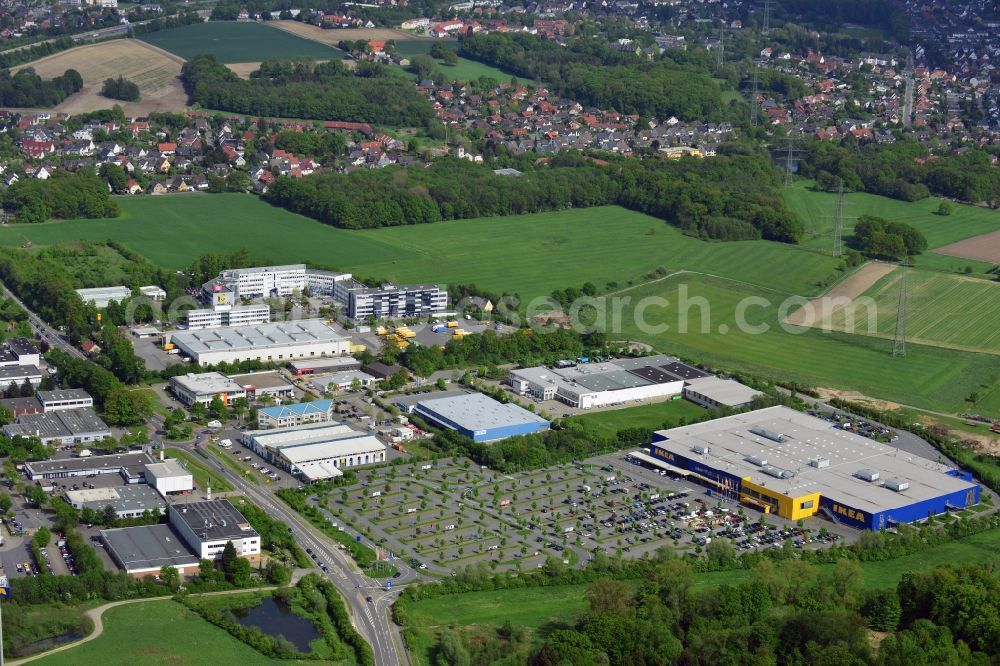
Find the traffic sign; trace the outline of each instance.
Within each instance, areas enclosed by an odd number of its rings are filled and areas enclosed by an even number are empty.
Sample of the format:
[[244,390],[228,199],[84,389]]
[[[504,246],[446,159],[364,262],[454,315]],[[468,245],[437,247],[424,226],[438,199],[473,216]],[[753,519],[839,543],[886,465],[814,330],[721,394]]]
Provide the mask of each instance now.
[[357,535],[355,538],[356,542],[359,543],[363,540],[362,539],[361,535]]

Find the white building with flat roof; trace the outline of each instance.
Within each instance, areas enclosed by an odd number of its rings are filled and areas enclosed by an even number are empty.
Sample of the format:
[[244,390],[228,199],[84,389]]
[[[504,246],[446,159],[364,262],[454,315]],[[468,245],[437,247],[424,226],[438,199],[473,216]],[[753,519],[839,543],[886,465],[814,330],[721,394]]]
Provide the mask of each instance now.
[[240,298],[264,298],[274,296],[287,297],[297,291],[301,292],[306,286],[306,264],[287,265],[223,270],[215,281],[234,293]]
[[140,294],[156,302],[161,302],[166,300],[167,294],[165,290],[158,286],[155,285],[141,286],[139,289]]
[[170,459],[160,462],[146,465],[145,472],[145,482],[152,487],[163,496],[166,497],[170,494],[185,493],[192,491],[194,487],[193,476],[191,472],[184,467],[175,459]]
[[330,356],[344,356],[350,353],[350,340],[319,319],[303,320],[182,332],[175,333],[171,340],[181,352],[189,356],[199,365],[212,365],[222,362],[256,360],[266,363],[274,363]]
[[751,388],[733,379],[724,379],[713,376],[689,380],[686,384],[682,392],[683,397],[701,406],[711,409],[722,407],[736,409],[748,407],[755,397],[762,396],[761,392]]
[[185,312],[185,325],[188,330],[198,330],[234,326],[239,326],[269,323],[271,318],[271,310],[268,304],[257,304],[254,305],[230,307],[221,307],[189,310]]
[[340,422],[245,432],[243,436],[244,444],[273,464],[282,467],[291,473],[311,481],[331,478],[342,475],[342,468],[385,462],[387,446],[370,433],[353,430],[345,424]]
[[535,367],[511,370],[507,380],[516,394],[529,396],[542,400],[558,400],[574,407],[586,409],[671,396],[681,394],[686,378],[707,376],[704,372],[680,362],[674,357],[660,355],[647,357],[617,359],[602,363],[583,363],[567,367]]
[[306,283],[311,295],[329,295],[340,301],[346,301],[346,287],[353,282],[352,274],[311,269],[307,269],[305,275]]
[[217,395],[228,405],[235,398],[246,397],[246,391],[240,384],[216,371],[199,374],[190,373],[185,375],[171,377],[170,382],[170,389],[184,405],[189,407],[195,404],[209,405]]
[[261,538],[259,534],[228,499],[211,500],[170,505],[169,515],[171,524],[201,559],[220,559],[227,543],[232,542],[239,556],[255,561],[259,560],[261,549]]
[[126,300],[132,296],[132,290],[126,286],[113,286],[108,287],[77,289],[76,292],[85,303],[91,304],[100,309],[107,307],[112,300],[120,303]]

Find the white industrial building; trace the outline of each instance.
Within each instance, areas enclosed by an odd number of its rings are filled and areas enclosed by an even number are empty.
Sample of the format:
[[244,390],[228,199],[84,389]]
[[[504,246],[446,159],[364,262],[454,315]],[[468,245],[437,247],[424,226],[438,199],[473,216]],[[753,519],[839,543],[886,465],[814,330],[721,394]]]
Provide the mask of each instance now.
[[200,374],[191,373],[184,375],[172,377],[170,381],[170,389],[184,405],[189,407],[195,404],[209,405],[217,395],[227,404],[234,399],[246,396],[246,392],[242,386],[219,372],[208,372]]
[[33,341],[22,337],[13,337],[6,340],[6,354],[13,357],[13,362],[1,363],[0,364],[5,365],[39,366],[41,361],[40,351]]
[[353,285],[345,287],[347,298],[345,302],[347,309],[347,316],[355,320],[364,320],[373,316],[377,318],[415,317],[425,316],[444,311],[447,307],[448,293],[434,285],[395,285],[387,283],[377,287],[370,287],[352,280]]
[[91,304],[100,309],[106,308],[113,301],[121,303],[133,296],[130,288],[126,286],[114,286],[112,287],[88,288],[75,290],[76,292],[85,303]]
[[690,380],[685,385],[683,392],[684,397],[694,403],[709,409],[721,408],[742,409],[750,406],[754,398],[763,395],[760,391],[750,388],[735,380],[710,376]]
[[222,271],[217,278],[204,285],[206,293],[214,293],[218,284],[224,289],[232,292],[239,298],[263,298],[275,296],[286,297],[303,290],[306,285],[306,264],[294,264],[277,266],[230,269]]
[[86,509],[101,512],[108,506],[112,507],[117,518],[124,519],[142,517],[147,511],[153,515],[163,515],[167,506],[161,495],[147,485],[138,484],[115,487],[102,487],[91,489],[67,490],[65,494],[66,501],[76,510]]
[[172,504],[169,511],[170,523],[200,559],[214,560],[221,558],[226,543],[232,542],[238,555],[253,561],[259,561],[261,549],[261,537],[244,516],[226,499],[219,499],[197,502]]
[[356,283],[352,278],[352,274],[311,269],[307,269],[305,274],[306,284],[311,295],[324,295],[331,296],[336,300],[346,304],[347,296],[347,290],[351,285]]
[[193,474],[185,468],[174,458],[157,463],[145,465],[145,482],[164,497],[172,494],[185,493],[192,491],[194,487]]
[[243,434],[243,443],[268,461],[306,480],[313,481],[341,476],[342,468],[385,462],[387,446],[371,434],[354,430],[342,423],[324,423],[310,426],[251,431]]
[[140,294],[148,298],[153,301],[161,302],[166,300],[167,294],[165,290],[158,286],[155,285],[141,286],[139,289]]
[[0,388],[5,388],[12,384],[16,384],[19,388],[26,380],[33,386],[37,386],[41,384],[42,376],[41,370],[35,365],[17,365],[0,365]]
[[189,310],[185,312],[185,325],[188,330],[195,330],[269,323],[271,318],[270,306],[266,304],[230,307],[218,306],[211,308]]
[[75,408],[37,414],[25,414],[17,418],[14,423],[3,426],[3,433],[10,437],[38,437],[43,443],[65,445],[71,445],[99,441],[112,436],[110,428],[91,408]]
[[347,355],[350,351],[350,340],[319,319],[304,320],[193,331],[185,331],[174,334],[171,340],[181,352],[191,357],[196,363],[204,365],[251,360],[266,362],[279,362],[318,357]]
[[37,398],[43,408],[43,412],[51,412],[63,410],[82,408],[89,408],[93,407],[93,399],[84,389],[66,389],[64,390],[42,391],[37,391]]
[[588,363],[556,368],[536,367],[511,370],[507,379],[515,393],[543,400],[558,400],[576,408],[586,409],[665,397],[681,394],[687,378],[707,374],[668,356],[655,356],[614,360],[602,363]]
[[317,376],[310,380],[310,385],[321,392],[346,390],[352,387],[356,380],[361,388],[369,388],[375,385],[378,380],[373,376],[360,370],[352,370],[326,375]]

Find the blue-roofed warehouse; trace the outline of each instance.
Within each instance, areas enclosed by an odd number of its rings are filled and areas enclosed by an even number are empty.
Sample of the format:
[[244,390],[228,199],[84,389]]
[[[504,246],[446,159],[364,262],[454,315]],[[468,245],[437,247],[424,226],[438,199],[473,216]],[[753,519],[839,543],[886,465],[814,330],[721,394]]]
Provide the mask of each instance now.
[[262,408],[258,412],[258,426],[263,429],[294,426],[306,424],[327,422],[332,420],[334,412],[332,400],[316,400],[316,401]]
[[504,404],[477,392],[464,395],[454,396],[419,401],[414,407],[413,412],[442,427],[456,430],[478,442],[493,441],[513,436],[529,434],[546,430],[550,427],[548,421],[521,407],[510,403]]

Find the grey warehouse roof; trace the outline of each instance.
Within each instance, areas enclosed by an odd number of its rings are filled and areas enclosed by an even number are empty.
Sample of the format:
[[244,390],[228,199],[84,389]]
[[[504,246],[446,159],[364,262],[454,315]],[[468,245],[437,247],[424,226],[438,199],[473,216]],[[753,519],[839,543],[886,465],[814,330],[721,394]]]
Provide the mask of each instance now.
[[38,433],[39,438],[46,439],[110,432],[108,426],[92,409],[85,407],[38,414],[26,414],[18,417],[16,423],[4,427],[5,431],[12,436],[18,435],[32,436]]
[[426,400],[418,402],[418,406],[472,431],[485,430],[528,423],[548,423],[545,419],[519,406],[509,403],[505,404],[479,393],[472,393],[458,396]]
[[182,332],[175,333],[172,338],[173,342],[191,353],[201,353],[221,351],[241,351],[267,349],[273,347],[341,341],[344,337],[319,319],[309,319],[296,321],[282,322]]
[[176,566],[192,566],[198,564],[198,558],[187,546],[181,538],[169,525],[162,524],[155,525],[101,530],[101,535],[114,559],[125,567],[126,571],[155,570],[165,565]]
[[245,517],[226,499],[177,504],[171,506],[172,515],[183,522],[204,541],[214,541],[232,539],[239,539],[257,535]]
[[82,389],[63,389],[65,390],[37,391],[38,398],[44,403],[72,400],[84,400],[92,398],[88,392]]
[[41,461],[32,461],[25,464],[26,468],[34,474],[46,474],[67,471],[110,470],[116,471],[124,467],[129,471],[130,476],[136,476],[145,470],[146,466],[154,461],[146,452],[134,452],[122,454]]
[[110,505],[118,512],[128,512],[148,510],[152,512],[163,512],[166,508],[166,503],[158,492],[144,483],[119,487],[76,490],[70,490],[66,492],[67,500],[72,504],[100,511]]
[[[873,513],[908,505],[949,493],[966,490],[974,484],[948,474],[949,467],[834,427],[827,421],[781,406],[777,406],[658,432],[666,441],[653,441],[651,448],[660,448],[700,462],[711,468],[744,478],[783,494],[795,497],[817,492],[855,508]],[[863,469],[878,471],[883,478],[898,477],[909,482],[909,488],[898,493],[877,482],[863,481],[855,475]],[[765,472],[747,458],[766,460],[769,467],[790,472],[790,476],[779,478]],[[777,442],[750,431],[754,426],[783,435],[783,441]],[[694,447],[707,447],[710,452],[702,454],[694,452]],[[827,466],[817,467],[810,462],[826,460]]]

